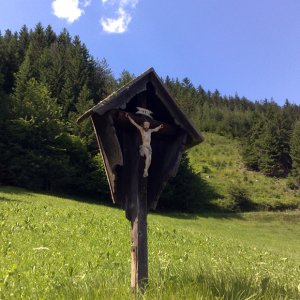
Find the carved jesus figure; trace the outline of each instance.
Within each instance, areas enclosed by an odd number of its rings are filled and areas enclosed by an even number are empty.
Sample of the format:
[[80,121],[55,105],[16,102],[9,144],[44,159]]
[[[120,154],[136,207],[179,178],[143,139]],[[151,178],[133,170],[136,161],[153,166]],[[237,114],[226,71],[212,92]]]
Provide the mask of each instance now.
[[143,126],[141,126],[134,121],[127,112],[126,116],[129,120],[140,132],[142,140],[142,145],[140,145],[140,149],[139,151],[141,156],[146,158],[145,159],[145,166],[144,168],[143,177],[148,177],[148,170],[150,166],[152,157],[151,138],[152,131],[153,132],[158,132],[163,126],[162,124],[156,128],[150,129],[150,123],[147,121],[143,122]]

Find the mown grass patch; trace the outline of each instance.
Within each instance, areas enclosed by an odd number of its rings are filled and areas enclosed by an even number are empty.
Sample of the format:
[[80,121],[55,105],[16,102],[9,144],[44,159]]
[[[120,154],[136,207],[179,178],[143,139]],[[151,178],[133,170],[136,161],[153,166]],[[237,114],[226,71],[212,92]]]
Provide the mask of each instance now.
[[[129,224],[121,210],[94,204],[89,204],[68,199],[33,193],[21,189],[9,188],[0,188],[0,299],[132,299],[129,289],[130,283],[130,239]],[[294,213],[253,213],[243,214],[171,215],[167,216],[149,215],[149,267],[150,283],[144,299],[298,299],[300,295],[300,282],[299,247],[300,225]]]

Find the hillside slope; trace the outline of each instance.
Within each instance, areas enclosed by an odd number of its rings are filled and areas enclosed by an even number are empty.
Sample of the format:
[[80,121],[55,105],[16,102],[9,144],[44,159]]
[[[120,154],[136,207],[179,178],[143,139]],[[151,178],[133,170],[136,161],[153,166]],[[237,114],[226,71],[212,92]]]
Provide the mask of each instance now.
[[[33,193],[26,190],[7,187],[0,187],[0,299],[132,299],[129,291],[130,281],[130,243],[129,224],[121,210],[76,200]],[[299,213],[295,212],[285,213],[254,213],[230,215],[209,215],[197,216],[189,215],[149,216],[149,268],[150,284],[144,299],[296,299],[300,298],[299,240],[300,232]]]
[[300,191],[292,190],[288,187],[288,179],[282,179],[267,177],[261,173],[257,172],[249,171],[245,168],[241,159],[239,142],[213,133],[204,133],[205,141],[201,144],[191,149],[188,154],[190,160],[190,164],[195,173],[217,194],[212,199],[211,203],[221,208],[231,208],[234,194],[232,190],[237,190],[244,191],[248,194],[249,202],[253,204],[250,210],[274,210],[295,209],[300,208]]

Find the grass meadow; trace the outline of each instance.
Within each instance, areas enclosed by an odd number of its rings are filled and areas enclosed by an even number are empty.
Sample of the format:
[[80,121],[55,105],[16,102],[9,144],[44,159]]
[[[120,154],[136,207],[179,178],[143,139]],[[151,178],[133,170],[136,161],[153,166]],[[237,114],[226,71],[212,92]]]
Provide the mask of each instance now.
[[[134,298],[130,291],[130,226],[122,211],[111,207],[65,198],[35,193],[21,189],[9,187],[0,187],[0,299],[130,299]],[[201,215],[173,214],[164,216],[156,214],[149,215],[149,287],[144,295],[140,295],[139,299],[300,299],[300,213],[296,210],[288,212],[261,212],[237,214],[205,214]]]

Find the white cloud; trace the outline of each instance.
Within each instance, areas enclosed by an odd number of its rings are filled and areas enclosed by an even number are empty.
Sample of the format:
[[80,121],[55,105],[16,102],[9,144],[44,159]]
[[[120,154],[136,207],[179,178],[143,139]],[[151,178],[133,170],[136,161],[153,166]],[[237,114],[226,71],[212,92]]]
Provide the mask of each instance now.
[[[120,5],[123,7],[127,6],[131,6],[132,8],[136,8],[134,7],[138,4],[139,0],[120,0]],[[108,0],[104,0],[106,1]]]
[[[132,13],[137,4],[138,4],[139,0],[101,0],[104,7],[108,7],[113,8],[114,13],[115,17],[103,16],[100,21],[102,26],[103,31],[110,33],[122,33],[126,32],[130,23],[132,19]],[[59,18],[67,20],[70,23],[72,23],[80,18],[85,12],[85,8],[91,4],[92,0],[52,0],[52,8],[53,14]]]
[[84,6],[82,7],[87,7],[91,4],[92,0],[84,0],[82,4]]
[[131,12],[136,6],[138,4],[139,0],[102,0],[103,5],[112,5],[118,7],[115,11],[116,17],[114,18],[109,18],[107,17],[101,18],[101,23],[103,31],[107,32],[108,33],[123,33],[127,31],[129,23],[130,23],[132,19]]
[[84,0],[80,3],[79,0],[54,0],[52,3],[52,8],[54,15],[58,17],[59,18],[65,19],[70,23],[72,23],[79,18],[84,12],[84,10],[80,7],[86,7],[90,5],[92,0]]
[[131,20],[132,19],[130,15],[125,12],[122,8],[119,8],[118,13],[118,17],[114,19],[112,18],[102,18],[101,20],[101,24],[103,28],[104,31],[110,33],[123,33],[126,31],[129,24]]

